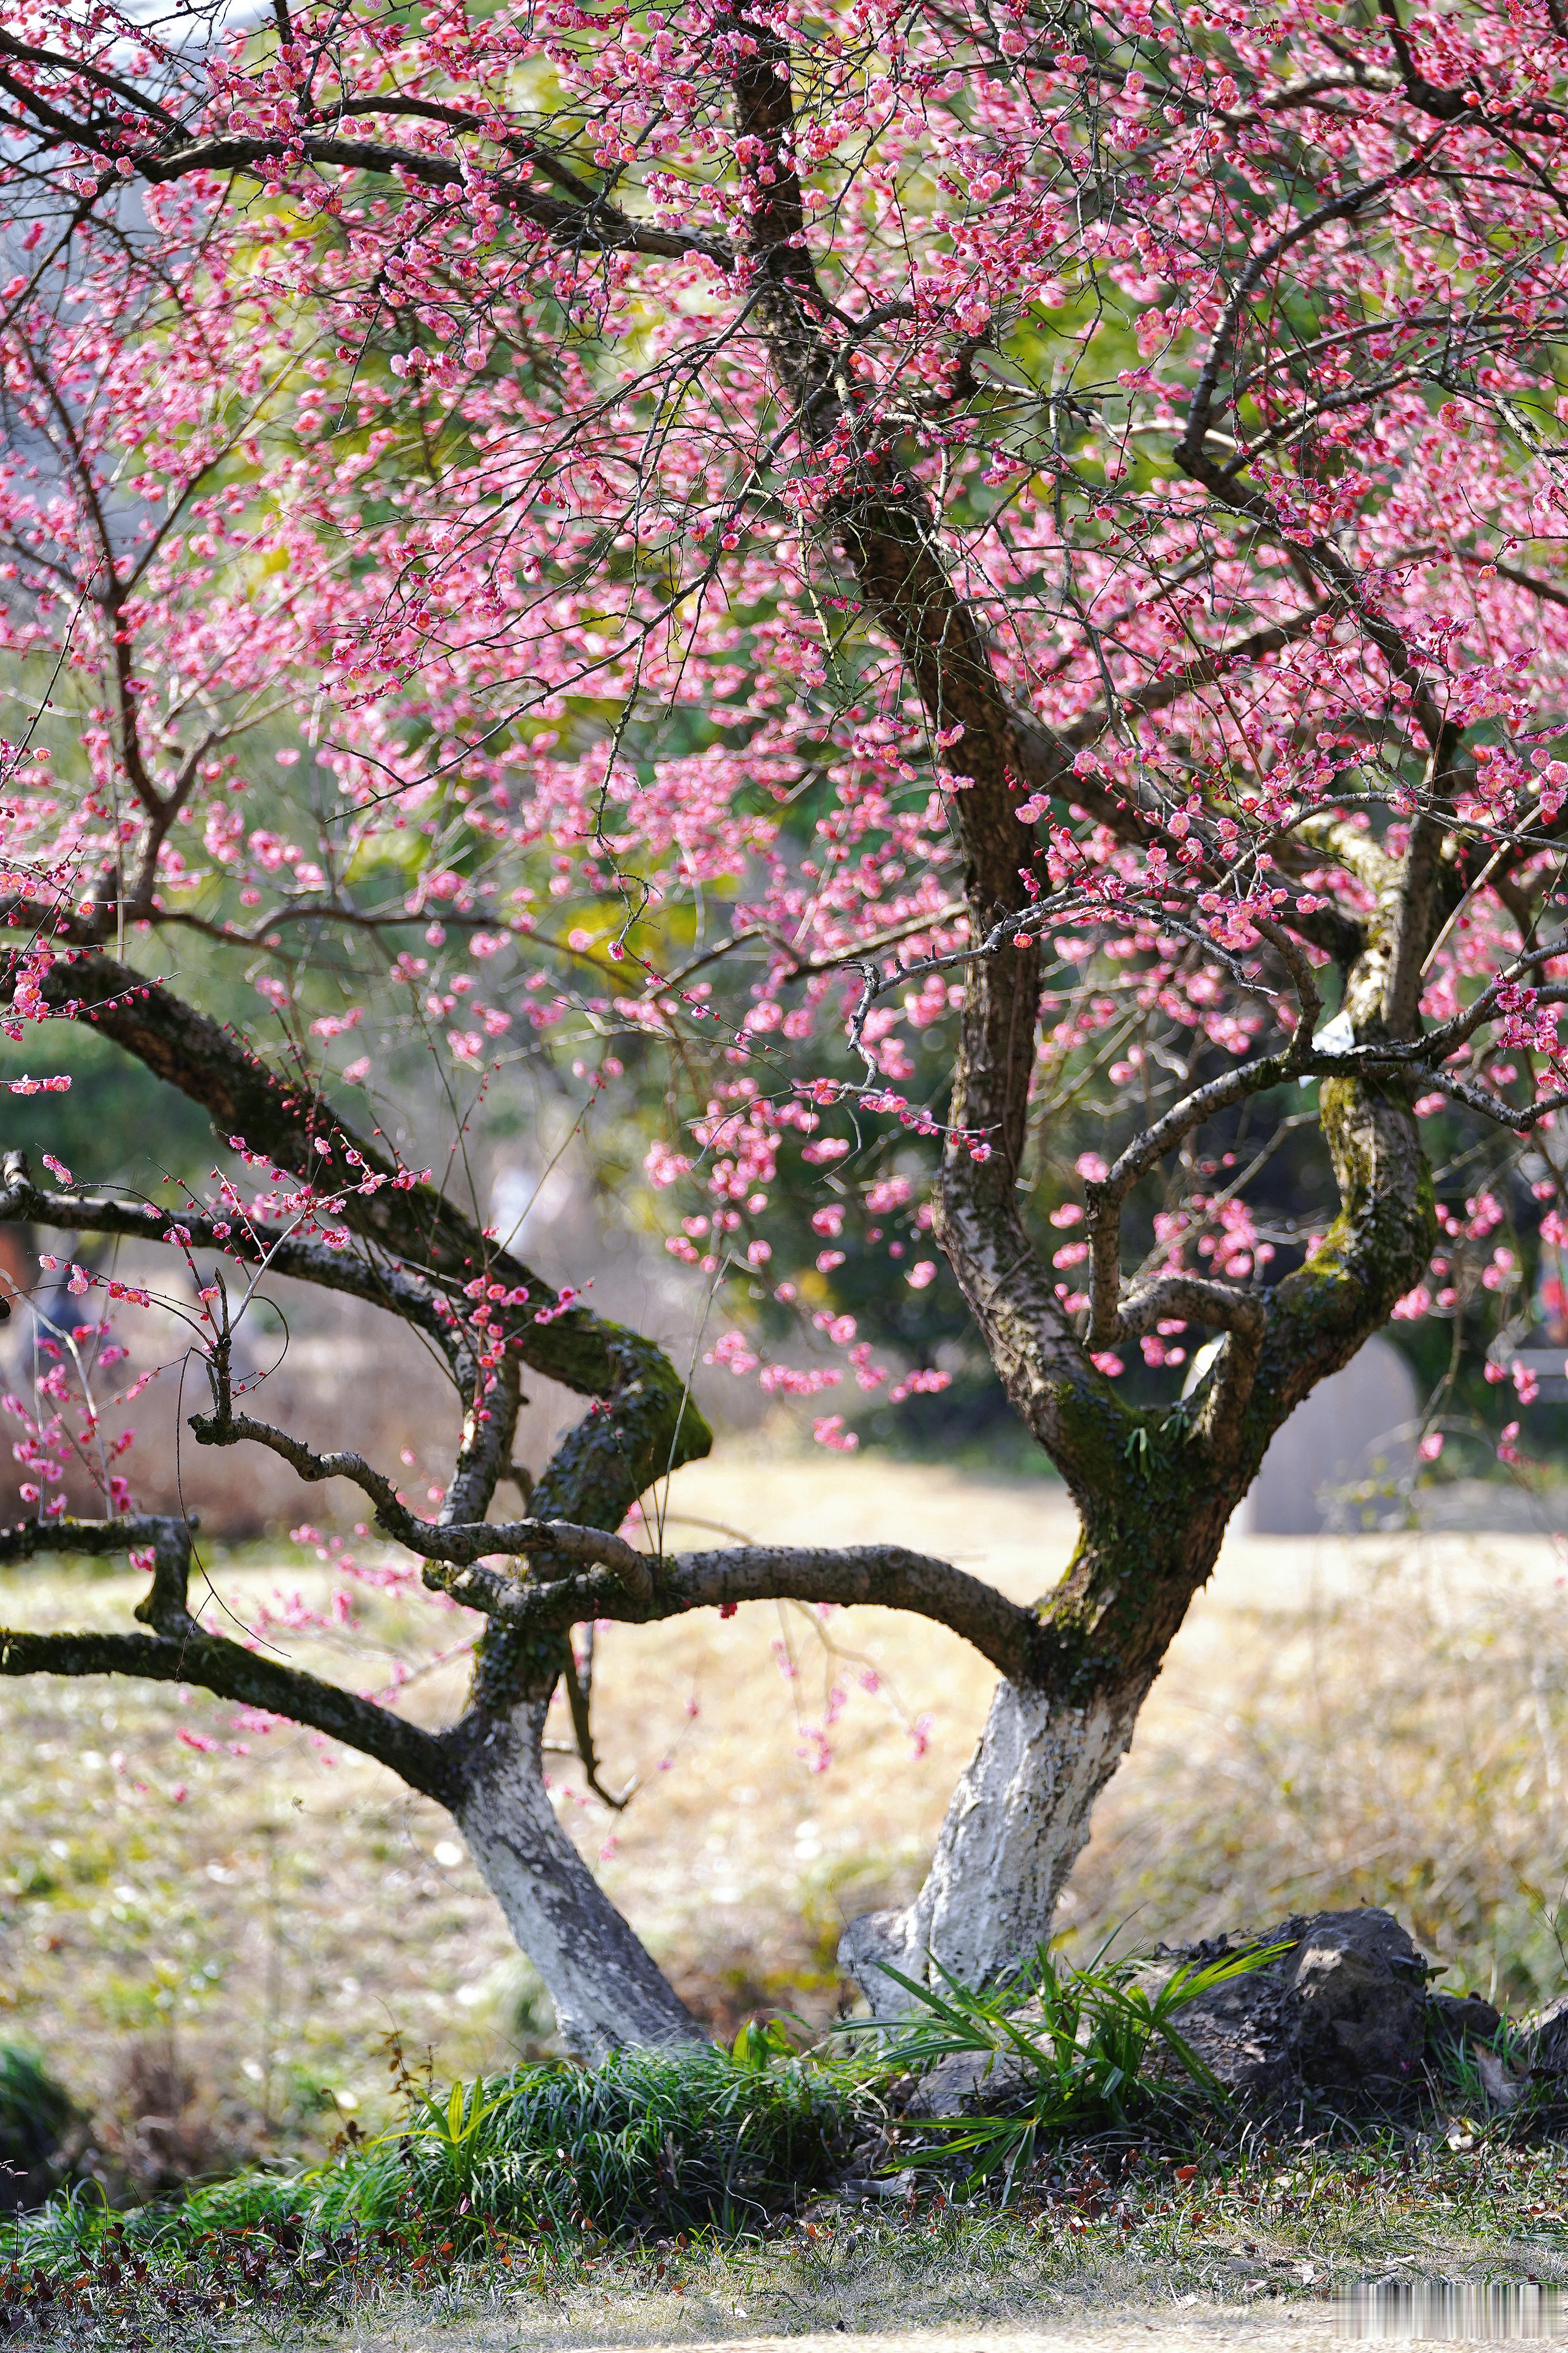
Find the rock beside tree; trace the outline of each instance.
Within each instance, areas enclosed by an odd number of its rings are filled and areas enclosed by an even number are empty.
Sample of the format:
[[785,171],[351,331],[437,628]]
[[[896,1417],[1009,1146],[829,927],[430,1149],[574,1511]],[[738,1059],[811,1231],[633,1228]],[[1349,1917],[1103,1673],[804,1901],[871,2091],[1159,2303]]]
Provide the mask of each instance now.
[[1291,1916],[1257,1937],[1215,1940],[1187,1947],[1162,1948],[1157,1959],[1176,1966],[1218,1960],[1232,1952],[1282,1947],[1277,1957],[1203,1994],[1179,2014],[1180,2031],[1225,2089],[1253,2103],[1270,2105],[1303,2093],[1323,2094],[1367,2092],[1385,2096],[1405,2088],[1419,2065],[1427,2038],[1431,1964],[1387,1911],[1369,1909]]
[[[1371,1907],[1290,1917],[1262,1933],[1158,1948],[1142,1981],[1152,1993],[1177,1969],[1280,1948],[1256,1968],[1233,1977],[1180,2009],[1173,2021],[1193,2053],[1226,2092],[1248,2109],[1271,2113],[1305,2100],[1345,2106],[1394,2105],[1419,2082],[1426,2061],[1460,2047],[1472,2054],[1489,2102],[1500,2108],[1514,2105],[1531,2077],[1568,2077],[1568,1996],[1521,2025],[1509,2061],[1493,2048],[1504,2021],[1496,2007],[1476,1995],[1457,1996],[1433,1989],[1434,1966],[1389,1912]],[[923,2077],[906,2111],[911,2118],[968,2112],[1005,2113],[1027,2097],[1030,2073],[1021,2061],[963,2054],[942,2061]]]

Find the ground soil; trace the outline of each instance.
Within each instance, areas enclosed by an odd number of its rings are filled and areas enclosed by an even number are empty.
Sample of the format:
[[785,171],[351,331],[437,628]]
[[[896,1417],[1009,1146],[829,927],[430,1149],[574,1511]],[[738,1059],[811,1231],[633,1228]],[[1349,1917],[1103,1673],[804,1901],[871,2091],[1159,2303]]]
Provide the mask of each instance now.
[[[1165,2353],[1317,2353],[1342,2338],[1344,2332],[1327,2306],[1296,2306],[1268,2313],[1234,2306],[1152,2306],[1090,2318],[1069,2319],[1029,2331],[1000,2333],[980,2327],[955,2334],[932,2332],[841,2333],[780,2337],[722,2338],[690,2330],[649,2337],[647,2348],[700,2342],[711,2353],[1115,2353],[1156,2340]],[[561,2333],[559,2324],[522,2325],[510,2316],[494,2326],[462,2324],[433,2333],[427,2320],[354,2337],[342,2353],[504,2353],[537,2347],[565,2353],[577,2347],[629,2346],[620,2336]]]

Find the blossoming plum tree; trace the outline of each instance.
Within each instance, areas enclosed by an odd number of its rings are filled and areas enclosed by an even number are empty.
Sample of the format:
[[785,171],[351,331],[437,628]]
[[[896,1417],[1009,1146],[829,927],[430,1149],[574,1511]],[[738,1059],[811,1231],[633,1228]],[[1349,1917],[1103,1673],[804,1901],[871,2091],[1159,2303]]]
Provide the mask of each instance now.
[[[64,1461],[94,1438],[63,1369],[25,1435],[35,1506],[2,1550],[132,1551],[151,1577],[137,1632],[0,1635],[0,1669],[177,1679],[331,1733],[447,1805],[583,2049],[698,2031],[558,1827],[541,1776],[541,1726],[577,1627],[773,1597],[890,1603],[955,1629],[998,1668],[996,1699],[914,1904],[852,1925],[845,1961],[882,1999],[881,1963],[994,1977],[1039,1938],[1172,1639],[1281,1421],[1387,1320],[1509,1293],[1497,1173],[1527,1137],[1536,1198],[1555,1203],[1568,797],[1563,455],[1568,27],[1557,2],[1078,1],[735,0],[273,1],[270,17],[5,0],[1,528],[11,701],[2,819],[10,1037],[47,1067],[48,1023],[82,1020],[209,1113],[223,1152],[210,1188],[154,1202],[5,1165],[0,1215],[65,1233],[142,1237],[184,1264],[212,1393],[195,1434],[358,1489],[430,1585],[489,1620],[466,1713],[435,1735],[194,1616],[184,1524],[141,1514],[105,1468],[101,1519],[65,1513]],[[946,1259],[1014,1411],[1062,1472],[1082,1517],[1076,1553],[1031,1609],[906,1547],[664,1553],[627,1514],[710,1439],[677,1366],[526,1265],[448,1182],[406,1166],[369,1108],[415,1034],[435,1051],[456,1120],[507,1061],[546,1056],[644,1119],[648,1185],[679,1211],[668,1245],[714,1287],[718,1362],[784,1395],[939,1388],[939,1369],[884,1366],[834,1289],[851,1249],[906,1301]],[[268,1271],[379,1305],[442,1355],[467,1414],[439,1511],[420,1518],[381,1466],[257,1417],[231,1344]],[[588,1399],[585,1416],[538,1475],[513,1457],[522,1377],[532,1369]],[[1268,1187],[1305,1121],[1333,1187],[1324,1215]],[[784,1260],[779,1199],[812,1187],[810,1253]]]

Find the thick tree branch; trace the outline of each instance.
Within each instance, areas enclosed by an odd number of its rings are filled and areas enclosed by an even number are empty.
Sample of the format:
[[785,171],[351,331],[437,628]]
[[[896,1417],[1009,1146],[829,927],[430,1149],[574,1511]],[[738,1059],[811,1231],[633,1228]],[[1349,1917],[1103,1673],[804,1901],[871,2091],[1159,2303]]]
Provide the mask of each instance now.
[[358,1486],[374,1506],[378,1527],[424,1558],[464,1565],[487,1553],[517,1554],[543,1553],[606,1565],[638,1591],[647,1588],[646,1557],[622,1537],[572,1523],[531,1519],[510,1523],[426,1521],[409,1510],[389,1479],[352,1449],[321,1454],[285,1430],[229,1409],[219,1369],[214,1385],[219,1389],[219,1411],[193,1417],[190,1424],[200,1444],[219,1447],[255,1442],[286,1461],[308,1484],[342,1478]]
[[171,1529],[183,1529],[186,1523],[152,1514],[132,1514],[113,1520],[91,1521],[62,1517],[51,1520],[31,1519],[0,1527],[0,1564],[12,1564],[60,1554],[100,1557],[136,1549],[154,1548],[168,1541]]
[[[1338,609],[1338,600],[1330,599],[1309,605],[1285,621],[1262,627],[1228,645],[1201,653],[1176,671],[1118,696],[1114,716],[1123,720],[1152,715],[1168,708],[1186,695],[1225,678],[1230,671],[1287,649],[1309,633],[1316,621]],[[1096,711],[1061,730],[1061,743],[1068,746],[1092,744],[1107,732],[1114,714]]]
[[441,1525],[449,1525],[481,1519],[489,1507],[496,1487],[510,1470],[521,1398],[521,1380],[516,1358],[503,1354],[499,1363],[488,1367],[476,1361],[470,1371],[468,1401],[457,1454],[441,1510]]
[[[321,169],[392,176],[431,188],[466,192],[471,173],[457,159],[384,141],[357,139],[300,124],[271,134],[193,136],[174,114],[120,77],[95,66],[20,40],[0,27],[0,55],[21,65],[104,88],[148,121],[155,134],[150,143],[122,150],[137,176],[156,186],[200,174],[246,172],[262,175],[287,148],[301,161]],[[704,237],[670,232],[635,220],[550,158],[535,153],[528,160],[572,194],[569,200],[548,196],[505,170],[481,174],[489,193],[516,216],[547,230],[556,242],[593,250],[628,251],[665,259],[703,256],[727,272],[734,264],[730,250]],[[89,153],[103,147],[105,129],[53,101],[16,73],[0,69],[0,89],[36,123]],[[353,101],[333,111],[344,118],[364,113],[439,121],[455,130],[480,134],[479,120],[457,110],[388,94]]]
[[1537,133],[1561,140],[1568,133],[1568,113],[1549,100],[1530,100],[1520,105],[1493,107],[1479,91],[1445,88],[1431,81],[1417,67],[1394,0],[1377,0],[1377,10],[1398,62],[1403,95],[1408,103],[1437,122]]
[[[636,1554],[641,1591],[625,1569],[608,1567],[538,1584],[524,1583],[486,1565],[453,1569],[434,1564],[426,1570],[426,1583],[523,1633],[563,1632],[573,1625],[602,1617],[630,1623],[654,1623],[695,1609],[783,1599],[850,1606],[881,1606],[923,1616],[962,1636],[1014,1682],[1029,1682],[1038,1622],[1035,1614],[948,1563],[894,1546],[837,1548],[750,1546],[663,1557]],[[542,1523],[525,1541],[528,1550],[561,1554],[563,1534],[583,1553],[607,1553],[619,1540]]]
[[1152,1332],[1161,1321],[1171,1319],[1232,1331],[1261,1340],[1267,1314],[1266,1295],[1237,1284],[1175,1271],[1154,1277],[1136,1286],[1096,1321],[1091,1320],[1090,1337],[1097,1347],[1138,1339]]
[[[1093,781],[1075,779],[1068,747],[1009,704],[973,611],[953,588],[919,485],[868,451],[828,518],[870,604],[899,649],[933,732],[963,729],[955,765],[970,781],[952,797],[952,820],[964,857],[964,892],[973,935],[983,939],[1004,916],[1028,907],[1014,796],[1019,787],[1068,792],[1095,810]],[[945,1154],[939,1194],[939,1232],[1013,1400],[1080,1493],[1088,1494],[1088,1466],[1077,1459],[1060,1408],[1066,1398],[1099,1385],[1110,1415],[1122,1409],[1089,1362],[1017,1214],[1015,1184],[1025,1136],[1040,987],[1040,943],[1025,933],[1020,948],[969,962],[951,1118],[967,1134]],[[812,267],[795,152],[789,45],[763,19],[744,19],[757,53],[735,71],[736,129],[758,155],[748,221],[749,257],[764,290],[758,308],[775,376],[805,442],[817,448],[846,427],[858,441],[863,431],[849,382],[849,345],[833,343],[823,325],[830,311]],[[1122,825],[1143,827],[1134,812],[1121,811]]]
[[[312,1484],[341,1476],[357,1485],[374,1505],[378,1527],[429,1563],[426,1581],[512,1630],[534,1635],[564,1632],[574,1624],[601,1617],[647,1623],[689,1609],[755,1598],[871,1603],[913,1610],[952,1626],[1007,1672],[1026,1672],[1031,1614],[951,1565],[894,1546],[827,1549],[755,1546],[668,1557],[647,1555],[616,1534],[557,1519],[465,1525],[425,1522],[409,1510],[388,1480],[352,1451],[318,1454],[287,1433],[243,1415],[194,1417],[192,1427],[203,1445],[258,1442],[279,1455]],[[495,1555],[581,1563],[589,1574],[528,1585],[482,1563]]]
[[252,1226],[241,1216],[219,1221],[200,1213],[113,1197],[41,1187],[32,1179],[26,1153],[9,1149],[0,1161],[0,1222],[19,1222],[64,1232],[112,1234],[166,1245],[183,1251],[203,1251],[362,1300],[424,1330],[450,1355],[454,1345],[454,1322],[440,1290],[386,1257],[366,1258],[355,1251],[334,1250],[323,1242]]

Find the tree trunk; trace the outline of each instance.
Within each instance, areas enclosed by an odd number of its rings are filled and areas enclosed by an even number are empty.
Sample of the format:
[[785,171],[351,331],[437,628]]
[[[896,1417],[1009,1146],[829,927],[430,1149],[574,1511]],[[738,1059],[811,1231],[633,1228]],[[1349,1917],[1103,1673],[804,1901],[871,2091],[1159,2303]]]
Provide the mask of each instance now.
[[1150,1678],[1141,1675],[1121,1689],[1103,1690],[1078,1708],[1001,1680],[973,1754],[952,1798],[924,1884],[911,1905],[853,1920],[839,1943],[838,1958],[881,2016],[903,2015],[914,2006],[910,1993],[883,1973],[883,1963],[920,1984],[937,1981],[933,1964],[967,1984],[983,1985],[1003,1975],[1046,1939],[1061,1890],[1089,1835],[1093,1804],[1127,1750]]
[[941,1970],[978,1987],[1005,1976],[1048,1938],[1060,1894],[1089,1836],[1094,1803],[1131,1746],[1137,1717],[1193,1598],[1213,1567],[1228,1517],[1248,1474],[1195,1481],[1188,1465],[1153,1454],[1144,1478],[1125,1487],[1110,1525],[1085,1525],[1066,1574],[1037,1607],[1042,1631],[1037,1674],[1027,1681],[1002,1679],[976,1747],[952,1795],[924,1883],[910,1905],[850,1923],[839,1946],[839,1959],[883,2016],[908,2012],[914,1998],[884,1973],[888,1964],[918,1984],[938,1983]]
[[527,1700],[491,1729],[475,1756],[454,1814],[483,1877],[520,1946],[539,1970],[553,2002],[562,2036],[574,2054],[595,2063],[621,2046],[700,2044],[705,2037],[630,1927],[595,1880],[556,1819],[542,1777],[541,1745],[548,1698]]

